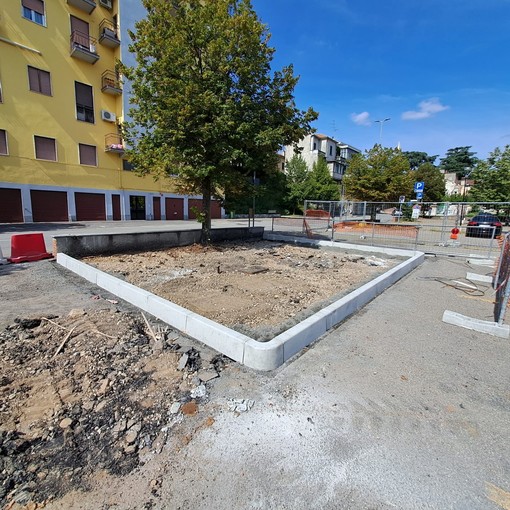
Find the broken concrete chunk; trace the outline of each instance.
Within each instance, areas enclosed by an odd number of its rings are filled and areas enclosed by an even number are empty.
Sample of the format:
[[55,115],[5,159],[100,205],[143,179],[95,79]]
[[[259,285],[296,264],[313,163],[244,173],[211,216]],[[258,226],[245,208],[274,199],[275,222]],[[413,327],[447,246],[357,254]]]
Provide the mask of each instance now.
[[215,370],[203,370],[198,372],[198,376],[201,381],[203,382],[207,382],[220,376],[219,375]]
[[170,413],[172,414],[176,414],[179,412],[181,405],[181,403],[179,402],[174,402],[170,408]]
[[246,399],[228,399],[228,405],[230,410],[234,412],[245,412],[250,410],[253,406],[255,402],[254,400]]
[[189,358],[189,355],[187,354],[183,354],[183,356],[181,356],[180,360],[179,360],[177,369],[180,370],[184,370],[184,368],[185,368]]
[[204,397],[208,394],[207,393],[205,385],[202,384],[197,387],[191,390],[190,394],[192,398],[199,398]]

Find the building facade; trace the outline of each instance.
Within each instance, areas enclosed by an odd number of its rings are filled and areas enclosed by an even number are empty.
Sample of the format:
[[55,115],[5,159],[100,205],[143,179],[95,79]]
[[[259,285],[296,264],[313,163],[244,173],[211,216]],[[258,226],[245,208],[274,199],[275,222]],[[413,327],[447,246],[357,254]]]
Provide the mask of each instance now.
[[[347,168],[348,163],[354,154],[360,153],[361,151],[348,144],[341,142],[322,134],[310,134],[301,140],[297,145],[301,156],[307,164],[308,168],[311,170],[314,164],[322,157],[326,160],[330,174],[334,180],[341,181],[344,174]],[[290,161],[296,152],[295,147],[291,145],[285,147],[285,158],[286,162]]]
[[[123,42],[121,28],[121,0],[9,0],[3,2],[0,11],[0,222],[80,221],[142,219],[185,219],[194,217],[191,209],[200,204],[200,198],[179,195],[172,179],[155,181],[150,177],[141,177],[132,172],[123,157],[124,147],[119,128],[125,116],[125,94],[122,78],[115,72],[115,64],[126,51],[127,41]],[[212,217],[219,217],[221,213],[219,205],[215,203]]]

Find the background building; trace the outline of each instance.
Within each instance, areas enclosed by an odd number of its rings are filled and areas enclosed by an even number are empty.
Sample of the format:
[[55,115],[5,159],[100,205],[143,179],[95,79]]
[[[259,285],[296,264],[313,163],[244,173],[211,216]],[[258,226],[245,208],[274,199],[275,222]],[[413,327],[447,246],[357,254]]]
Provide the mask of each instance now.
[[[341,181],[344,174],[347,168],[348,163],[354,154],[360,153],[361,151],[349,145],[322,134],[310,134],[301,140],[297,145],[300,151],[300,154],[307,164],[310,170],[320,157],[325,157],[332,178],[337,181]],[[285,146],[285,159],[287,163],[296,152],[293,145]]]
[[[179,196],[171,179],[155,181],[150,177],[142,178],[133,173],[122,157],[124,149],[119,127],[125,115],[124,85],[115,70],[115,62],[127,53],[126,33],[120,30],[122,17],[120,0],[11,0],[2,2],[0,20],[0,222],[116,220],[125,219],[184,219],[192,216],[191,207],[200,205],[200,197]],[[129,0],[131,6],[139,5],[135,12],[129,11],[130,16],[144,14],[140,2]],[[213,218],[221,214],[219,203],[214,203]]]

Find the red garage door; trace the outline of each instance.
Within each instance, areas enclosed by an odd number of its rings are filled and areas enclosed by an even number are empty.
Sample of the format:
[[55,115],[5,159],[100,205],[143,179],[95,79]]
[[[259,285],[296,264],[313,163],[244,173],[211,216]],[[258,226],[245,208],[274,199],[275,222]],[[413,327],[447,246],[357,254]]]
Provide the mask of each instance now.
[[77,221],[106,221],[105,194],[85,193],[75,193],[76,215]]
[[35,222],[68,221],[69,219],[68,215],[67,192],[46,191],[39,191],[31,190],[31,197],[33,220]]
[[121,219],[121,210],[120,199],[120,195],[118,195],[114,194],[113,196],[112,194],[112,202],[113,220],[116,221],[120,221]]
[[184,199],[172,198],[165,198],[166,218],[168,220],[184,220]]
[[153,214],[154,220],[161,220],[161,201],[160,197],[153,197]]
[[23,222],[22,206],[21,191],[18,189],[0,188],[0,222],[6,223]]
[[[188,219],[196,219],[196,215],[193,213],[192,208],[197,208],[200,212],[202,209],[202,199],[188,199]],[[211,219],[221,219],[221,207],[219,201],[211,200]]]

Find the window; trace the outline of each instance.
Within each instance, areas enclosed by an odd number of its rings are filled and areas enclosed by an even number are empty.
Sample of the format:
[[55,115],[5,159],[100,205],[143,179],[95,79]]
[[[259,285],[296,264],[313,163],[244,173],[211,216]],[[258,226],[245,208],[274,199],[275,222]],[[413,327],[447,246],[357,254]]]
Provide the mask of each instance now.
[[56,152],[56,139],[39,136],[34,136],[35,150],[36,159],[40,159],[52,161],[57,161]]
[[29,86],[30,90],[36,92],[46,95],[51,96],[51,84],[50,73],[30,66],[28,66]]
[[97,153],[96,146],[88,145],[79,143],[79,154],[80,164],[85,165],[97,166]]
[[329,155],[332,156],[332,152],[333,148],[330,144],[329,151]]
[[92,87],[83,83],[75,82],[76,110],[77,119],[85,122],[94,123],[93,95]]
[[317,148],[317,143],[315,142],[313,142],[313,150],[316,150]]
[[5,130],[1,129],[0,130],[0,155],[8,155],[7,138],[7,134]]
[[43,0],[21,0],[22,7],[22,11],[23,17],[40,25],[45,25],[45,6]]

